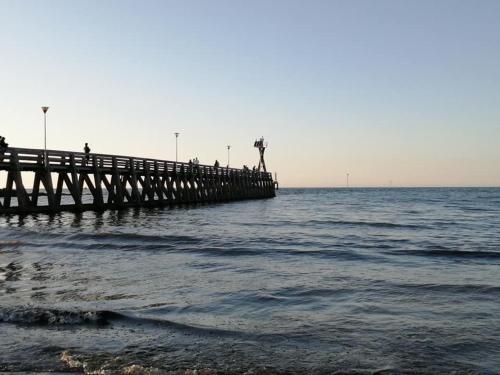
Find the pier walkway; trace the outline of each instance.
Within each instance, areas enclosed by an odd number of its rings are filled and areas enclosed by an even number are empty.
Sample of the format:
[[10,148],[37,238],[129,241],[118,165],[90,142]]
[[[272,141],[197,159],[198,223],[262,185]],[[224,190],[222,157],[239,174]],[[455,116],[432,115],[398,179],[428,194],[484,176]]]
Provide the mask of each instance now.
[[0,183],[5,186],[0,186],[0,214],[71,211],[118,209],[129,207],[151,207],[190,203],[227,201],[248,199],[269,198],[275,196],[275,188],[271,173],[203,165],[199,165],[146,158],[100,154],[89,154],[68,151],[46,150],[40,149],[8,148],[0,152]]

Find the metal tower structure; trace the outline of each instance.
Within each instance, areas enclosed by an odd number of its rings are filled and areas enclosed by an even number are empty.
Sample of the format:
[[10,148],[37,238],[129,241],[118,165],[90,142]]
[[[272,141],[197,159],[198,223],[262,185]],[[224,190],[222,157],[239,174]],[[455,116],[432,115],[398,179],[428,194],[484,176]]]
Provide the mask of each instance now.
[[254,147],[259,149],[260,158],[258,166],[258,171],[261,171],[261,167],[264,172],[267,172],[264,158],[264,154],[265,150],[267,147],[267,142],[264,142],[264,137],[259,138],[261,139],[255,141],[254,143]]

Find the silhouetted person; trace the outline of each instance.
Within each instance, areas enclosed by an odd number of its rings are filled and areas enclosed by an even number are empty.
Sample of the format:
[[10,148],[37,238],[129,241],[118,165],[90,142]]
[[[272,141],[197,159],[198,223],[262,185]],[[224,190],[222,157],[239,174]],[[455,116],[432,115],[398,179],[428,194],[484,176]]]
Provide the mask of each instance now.
[[89,146],[88,147],[88,143],[85,143],[85,145],[84,149],[86,161],[88,162],[90,158],[90,152],[91,150]]
[[4,153],[8,145],[5,141],[5,139],[4,137],[0,137],[0,162],[3,162],[4,157]]
[[8,145],[5,141],[5,137],[0,137],[0,148],[3,149],[7,148],[8,146]]
[[219,168],[219,163],[217,159],[214,164],[215,169],[216,168]]

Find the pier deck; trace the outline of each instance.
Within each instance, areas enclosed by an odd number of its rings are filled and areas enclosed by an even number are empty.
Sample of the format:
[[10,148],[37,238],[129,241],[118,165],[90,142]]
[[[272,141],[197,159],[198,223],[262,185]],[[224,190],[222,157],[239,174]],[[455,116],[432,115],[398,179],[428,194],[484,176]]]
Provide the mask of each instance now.
[[[184,163],[153,159],[101,154],[89,154],[68,151],[46,150],[46,157],[43,149],[8,148],[0,152],[0,183],[5,185],[0,187],[0,214],[71,211],[118,209],[129,207],[151,207],[190,203],[227,201],[248,199],[269,198],[275,196],[275,188],[271,173]],[[26,189],[28,183],[32,188]]]

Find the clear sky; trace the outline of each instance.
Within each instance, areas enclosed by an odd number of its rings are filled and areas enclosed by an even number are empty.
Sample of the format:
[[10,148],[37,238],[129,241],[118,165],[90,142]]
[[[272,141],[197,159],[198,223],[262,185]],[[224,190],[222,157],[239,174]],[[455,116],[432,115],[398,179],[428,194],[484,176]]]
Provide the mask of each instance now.
[[500,186],[500,1],[333,1],[292,0],[212,1],[84,1],[0,0],[0,132],[12,146],[43,147],[43,118],[40,106],[48,104],[48,148],[81,150],[86,140],[95,152],[175,159],[175,131],[179,131],[179,157],[184,160],[197,156],[202,163],[227,162],[226,145],[231,144],[231,166],[256,165],[259,159],[252,141],[263,135],[269,143],[266,161],[270,170],[277,171],[281,186],[344,186],[348,172],[352,186],[431,186]]

